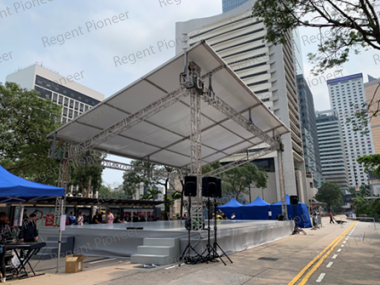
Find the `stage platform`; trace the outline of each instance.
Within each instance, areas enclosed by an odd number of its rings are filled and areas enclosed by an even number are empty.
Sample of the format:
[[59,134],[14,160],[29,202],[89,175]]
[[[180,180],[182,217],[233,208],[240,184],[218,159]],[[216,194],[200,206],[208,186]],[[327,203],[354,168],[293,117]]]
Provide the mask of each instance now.
[[[137,252],[137,246],[143,245],[143,238],[179,238],[181,241],[181,252],[186,247],[188,240],[188,233],[184,226],[186,221],[158,221],[156,222],[145,222],[122,224],[104,224],[98,225],[66,226],[66,230],[63,233],[64,236],[75,236],[75,245],[74,254],[83,254],[87,256],[98,256],[122,258],[128,258]],[[217,241],[226,253],[229,254],[272,242],[291,235],[294,228],[294,221],[283,221],[239,220],[229,221],[217,221]],[[207,229],[199,232],[191,231],[191,239],[193,247],[198,251],[203,251],[207,243]],[[52,227],[41,227],[39,230],[40,241],[44,241],[50,236],[58,236],[58,228]],[[213,242],[214,234],[214,221],[211,221],[211,237]],[[127,227],[143,227],[143,230],[127,230]],[[56,254],[51,254],[54,259]]]

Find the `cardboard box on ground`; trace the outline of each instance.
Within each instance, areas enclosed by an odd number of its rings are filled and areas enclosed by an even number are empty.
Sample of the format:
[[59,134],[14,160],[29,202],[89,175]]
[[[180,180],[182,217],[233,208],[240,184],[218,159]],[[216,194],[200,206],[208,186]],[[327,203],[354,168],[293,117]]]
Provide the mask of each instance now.
[[79,272],[83,270],[83,261],[86,257],[80,254],[78,255],[67,255],[66,258],[66,268],[65,273],[74,273]]

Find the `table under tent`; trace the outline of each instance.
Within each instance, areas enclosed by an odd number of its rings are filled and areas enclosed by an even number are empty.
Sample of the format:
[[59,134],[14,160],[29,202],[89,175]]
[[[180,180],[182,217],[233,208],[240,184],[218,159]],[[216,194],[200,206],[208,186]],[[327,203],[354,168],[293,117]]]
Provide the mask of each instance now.
[[242,218],[241,207],[242,205],[233,198],[229,201],[229,202],[223,205],[217,207],[217,210],[221,210],[227,217],[229,219],[231,219],[232,212],[233,214],[234,212],[237,220],[241,220]]
[[246,205],[241,206],[242,218],[242,219],[249,220],[269,220],[268,210],[270,209],[270,204],[265,201],[260,197],[257,197],[254,201]]
[[[0,167],[0,203],[5,204],[20,204],[20,210],[22,203],[34,203],[40,200],[55,197],[65,197],[65,192],[64,188],[61,188],[34,182],[18,177],[10,173],[1,166]],[[29,274],[24,266],[28,265],[35,277],[37,275],[30,264],[29,261],[32,256],[38,253],[41,248],[46,246],[45,242],[37,242],[30,243],[26,242],[22,243],[18,242],[19,243],[7,243],[6,246],[7,251],[6,258],[7,256],[9,261],[13,256],[14,253],[17,257],[20,263],[16,270],[11,270],[12,277],[16,276],[17,277],[25,273],[29,278]],[[22,214],[19,210],[17,225],[21,225],[22,219]],[[20,256],[21,251],[25,255],[22,260]]]

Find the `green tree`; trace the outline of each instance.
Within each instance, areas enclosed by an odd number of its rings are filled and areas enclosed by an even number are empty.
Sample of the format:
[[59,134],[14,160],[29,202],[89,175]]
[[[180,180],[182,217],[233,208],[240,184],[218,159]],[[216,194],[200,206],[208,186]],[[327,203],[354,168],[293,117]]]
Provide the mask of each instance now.
[[372,155],[360,157],[356,161],[364,166],[364,171],[366,172],[370,172],[371,170],[373,174],[377,176],[380,176],[380,167],[379,169],[380,161],[380,154],[376,154]]
[[356,215],[358,216],[362,214],[365,214],[371,217],[372,217],[376,218],[380,213],[380,200],[376,200],[372,199],[372,200],[365,199],[364,197],[361,197],[353,199],[353,204],[356,208]]
[[159,194],[162,194],[162,192],[157,190],[153,188],[147,190],[147,194],[142,196],[142,199],[145,200],[153,200],[157,198],[155,197]]
[[368,184],[362,184],[360,187],[359,194],[364,197],[368,196],[372,196],[371,195],[370,185]]
[[359,53],[361,48],[370,48],[380,50],[380,27],[378,14],[375,0],[355,0],[351,1],[339,0],[328,0],[324,1],[302,0],[298,1],[290,0],[258,0],[255,4],[252,11],[252,16],[256,18],[262,18],[267,29],[266,41],[276,44],[284,44],[289,41],[288,32],[299,27],[306,27],[318,29],[322,34],[322,29],[329,29],[329,36],[323,36],[318,44],[318,54],[309,53],[308,57],[315,65],[313,72],[316,74],[323,73],[326,69],[339,66],[348,61],[350,52]]
[[86,159],[81,158],[77,164],[73,163],[71,165],[70,185],[78,185],[81,193],[82,193],[82,197],[89,197],[90,192],[92,188],[94,195],[98,191],[102,183],[102,172],[105,168],[100,166],[102,157],[99,153],[93,152],[95,153],[87,154]]
[[336,207],[336,208],[341,206],[342,196],[341,187],[337,184],[328,182],[324,182],[319,189],[315,197],[317,201],[326,203],[328,207],[328,209],[331,209],[331,207]]
[[236,201],[241,193],[249,194],[248,186],[248,182],[252,183],[258,188],[267,188],[267,182],[268,176],[266,172],[258,169],[257,166],[252,163],[247,163],[242,166],[232,169],[223,173],[222,177],[222,182],[223,192],[230,193],[235,196]]
[[45,138],[48,134],[60,126],[59,120],[61,111],[61,106],[55,105],[52,101],[40,98],[38,93],[33,90],[22,89],[14,83],[6,82],[5,86],[0,84],[0,163],[5,169],[18,176],[38,182],[55,185],[57,184],[58,172],[58,164],[56,160],[47,158],[48,151],[53,143]]

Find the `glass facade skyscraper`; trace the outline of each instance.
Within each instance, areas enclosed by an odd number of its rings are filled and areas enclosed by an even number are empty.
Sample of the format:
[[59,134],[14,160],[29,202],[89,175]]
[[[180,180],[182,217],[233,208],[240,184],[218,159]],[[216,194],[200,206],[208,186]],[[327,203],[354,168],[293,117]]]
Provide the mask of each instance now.
[[225,13],[236,8],[250,0],[223,0],[222,3],[223,9],[223,13]]

